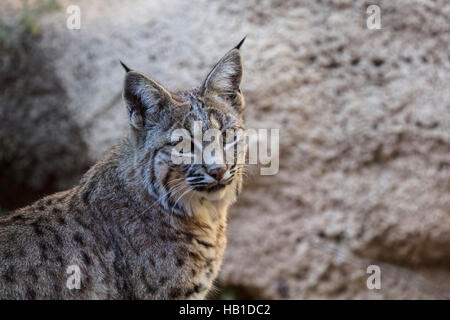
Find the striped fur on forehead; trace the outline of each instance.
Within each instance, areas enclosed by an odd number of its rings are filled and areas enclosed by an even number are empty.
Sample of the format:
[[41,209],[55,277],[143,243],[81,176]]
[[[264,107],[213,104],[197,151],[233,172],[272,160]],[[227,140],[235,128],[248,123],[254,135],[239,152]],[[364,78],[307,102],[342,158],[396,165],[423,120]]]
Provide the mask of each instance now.
[[238,126],[242,126],[243,121],[241,113],[237,112],[232,103],[229,99],[216,98],[211,95],[209,96],[199,96],[199,88],[193,88],[195,89],[172,92],[172,97],[177,101],[178,107],[167,111],[172,113],[172,118],[174,119],[173,128],[182,128],[186,129],[192,133],[194,121],[199,121],[202,126],[202,130],[206,130],[214,128],[221,130],[228,127]]
[[201,122],[202,128],[203,130],[214,129],[222,130],[227,128],[241,125],[242,120],[232,114],[228,114],[222,110],[215,108],[210,107],[206,107],[199,101],[197,101],[192,104],[191,110],[184,118],[182,123],[184,128],[192,133],[194,126],[194,122],[197,121]]

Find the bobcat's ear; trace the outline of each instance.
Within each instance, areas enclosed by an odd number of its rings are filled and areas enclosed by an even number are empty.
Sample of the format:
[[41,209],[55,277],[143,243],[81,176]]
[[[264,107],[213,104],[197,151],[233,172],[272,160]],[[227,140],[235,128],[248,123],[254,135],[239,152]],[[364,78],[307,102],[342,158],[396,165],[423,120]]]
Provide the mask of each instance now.
[[160,115],[160,110],[172,101],[171,94],[159,84],[155,81],[149,78],[143,74],[135,71],[128,71],[125,78],[123,96],[126,103],[130,118],[130,122],[131,126],[138,130],[142,130],[146,124],[150,125],[159,121]]
[[240,88],[243,75],[243,69],[241,55],[239,49],[245,37],[237,46],[224,55],[219,62],[215,65],[206,78],[201,87],[199,92],[200,96],[205,96],[209,94],[215,94],[227,96],[232,98],[240,94]]

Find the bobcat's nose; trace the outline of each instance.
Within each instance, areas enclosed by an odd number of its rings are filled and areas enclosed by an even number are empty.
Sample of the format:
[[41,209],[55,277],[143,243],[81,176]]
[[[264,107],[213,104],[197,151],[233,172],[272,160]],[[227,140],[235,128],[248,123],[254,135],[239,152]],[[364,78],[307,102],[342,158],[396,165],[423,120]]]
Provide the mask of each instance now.
[[218,166],[215,166],[208,169],[207,171],[209,175],[218,181],[220,181],[223,177],[227,169],[226,166],[222,165]]

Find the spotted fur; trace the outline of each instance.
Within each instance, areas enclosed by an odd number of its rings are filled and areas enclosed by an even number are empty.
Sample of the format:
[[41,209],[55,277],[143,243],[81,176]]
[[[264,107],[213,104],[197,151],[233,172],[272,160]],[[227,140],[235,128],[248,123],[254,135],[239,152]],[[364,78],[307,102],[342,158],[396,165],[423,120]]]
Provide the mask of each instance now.
[[[127,67],[124,86],[124,97],[130,121],[130,134],[123,142],[111,150],[85,174],[79,184],[70,190],[52,195],[0,219],[0,299],[197,299],[205,297],[219,271],[226,242],[226,216],[228,207],[236,200],[242,185],[242,164],[229,163],[221,180],[214,180],[210,174],[213,164],[174,164],[170,156],[174,143],[171,138],[172,131],[182,128],[190,132],[195,121],[200,121],[203,129],[216,128],[220,130],[244,128],[242,117],[244,102],[240,87],[242,78],[242,67],[240,51],[238,47],[229,51],[214,67],[199,87],[189,91],[170,92],[148,77]],[[70,290],[66,285],[68,277],[67,268],[72,265],[79,266],[81,273],[81,288]]]

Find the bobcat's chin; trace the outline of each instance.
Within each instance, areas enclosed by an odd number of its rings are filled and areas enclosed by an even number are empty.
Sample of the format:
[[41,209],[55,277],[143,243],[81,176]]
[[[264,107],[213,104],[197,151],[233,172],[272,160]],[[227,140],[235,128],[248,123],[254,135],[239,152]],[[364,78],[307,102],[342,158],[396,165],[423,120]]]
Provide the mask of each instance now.
[[196,189],[195,193],[198,199],[203,200],[207,200],[212,202],[219,201],[223,201],[228,203],[226,204],[231,204],[234,200],[235,193],[234,191],[235,185],[234,187],[234,180],[232,183],[225,185],[217,185],[212,187],[208,189],[197,191]]

